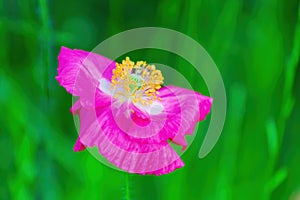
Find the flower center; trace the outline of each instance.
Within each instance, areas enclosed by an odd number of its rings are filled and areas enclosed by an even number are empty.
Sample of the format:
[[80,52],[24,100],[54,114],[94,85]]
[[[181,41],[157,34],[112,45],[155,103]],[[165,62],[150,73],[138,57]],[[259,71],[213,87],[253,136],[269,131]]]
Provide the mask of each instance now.
[[132,83],[129,84],[130,92],[132,92],[141,88],[142,84],[141,76],[140,78],[139,76],[135,74],[131,74],[130,77],[132,79]]
[[162,100],[156,95],[160,93],[156,90],[160,89],[164,79],[160,70],[156,70],[155,65],[148,65],[143,61],[139,61],[135,63],[130,60],[128,56],[127,58],[121,62],[123,63],[116,63],[116,67],[113,71],[113,74],[111,84],[113,88],[114,92],[114,97],[119,99],[123,99],[129,100],[135,103],[140,103],[144,105],[149,105],[153,101],[157,99]]

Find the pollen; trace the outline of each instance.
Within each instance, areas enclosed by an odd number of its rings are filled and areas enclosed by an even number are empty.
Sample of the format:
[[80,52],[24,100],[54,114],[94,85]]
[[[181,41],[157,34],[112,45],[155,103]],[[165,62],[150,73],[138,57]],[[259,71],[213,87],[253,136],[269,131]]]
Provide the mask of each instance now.
[[130,57],[125,57],[127,58],[121,62],[123,63],[116,63],[116,67],[113,71],[113,77],[112,75],[111,85],[114,92],[114,97],[122,100],[126,99],[131,101],[134,103],[140,103],[144,105],[149,105],[155,100],[160,100],[162,99],[156,96],[160,93],[156,90],[160,89],[164,79],[160,70],[157,70],[154,65],[149,65],[144,61],[139,61],[135,63],[128,58]]

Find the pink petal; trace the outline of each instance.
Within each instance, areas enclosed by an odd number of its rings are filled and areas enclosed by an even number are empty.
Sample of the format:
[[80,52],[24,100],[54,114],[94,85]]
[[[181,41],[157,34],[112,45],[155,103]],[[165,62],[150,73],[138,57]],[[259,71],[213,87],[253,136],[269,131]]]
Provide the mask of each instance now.
[[[139,109],[133,105],[123,105],[119,108],[118,108],[114,114],[118,125],[122,129],[128,134],[131,139],[141,143],[159,143],[170,139],[175,143],[182,146],[183,150],[187,147],[187,143],[184,137],[188,134],[193,134],[196,123],[205,119],[206,115],[210,112],[210,108],[213,100],[209,97],[204,96],[197,92],[179,87],[171,86],[164,86],[159,90],[160,94],[159,95],[163,100],[159,102],[163,105],[164,109],[160,114],[154,115],[150,115]],[[128,108],[133,110],[134,112],[130,114],[132,119],[128,120],[125,115],[120,115],[117,113],[125,113]]]
[[[101,154],[106,157],[107,160],[118,167],[124,170],[132,173],[161,175],[162,174],[169,173],[177,168],[182,167],[183,163],[177,154],[168,143],[167,140],[159,143],[156,143],[152,141],[144,140],[145,144],[136,140],[120,127],[117,121],[124,120],[123,123],[131,121],[130,117],[126,119],[123,117],[127,114],[123,112],[115,112],[118,110],[122,110],[123,108],[114,107],[115,100],[113,100],[108,96],[102,93],[98,89],[96,97],[96,110],[82,109],[79,110],[80,122],[80,134],[81,142],[90,147],[97,146]],[[110,105],[106,104],[111,101]],[[125,105],[122,103],[121,107]]]
[[[95,97],[95,110],[91,109],[79,109],[80,121],[80,137],[82,142],[89,147],[97,146],[101,154],[109,161],[118,167],[129,172],[144,174],[154,174],[158,175],[171,172],[177,168],[182,167],[183,164],[176,152],[170,147],[167,141],[170,137],[173,142],[183,146],[183,150],[187,145],[183,135],[188,133],[192,133],[196,123],[205,118],[209,110],[211,103],[211,99],[193,91],[188,90],[172,86],[168,86],[160,90],[160,97],[163,98],[162,103],[165,109],[162,114],[155,116],[149,116],[136,108],[131,104],[120,104],[114,99],[97,89]],[[135,112],[130,112],[131,108]],[[142,124],[145,120],[147,124]],[[135,119],[139,120],[137,124]],[[150,123],[146,121],[150,119]],[[204,111],[199,113],[202,109]]]
[[99,81],[102,77],[106,78],[110,81],[112,74],[112,69],[115,68],[115,62],[97,54],[88,52],[81,50],[72,50],[62,46],[58,58],[58,74],[56,78],[61,86],[63,86],[67,91],[75,96],[81,96],[81,104],[85,107],[93,106],[93,102],[90,102],[90,95],[94,92],[94,88],[98,86]]
[[186,134],[193,134],[196,123],[204,119],[210,110],[212,99],[193,91],[173,86],[162,87],[159,91],[159,95],[162,99],[163,111],[158,114],[153,115],[141,110],[131,103],[120,103],[98,89],[100,79],[105,78],[111,81],[112,70],[115,66],[115,62],[96,54],[87,52],[80,50],[72,50],[62,47],[59,57],[59,64],[57,80],[69,92],[75,96],[79,96],[77,102],[72,106],[71,111],[74,114],[79,114],[80,120],[80,135],[74,147],[74,151],[84,150],[86,146],[92,147],[97,146],[100,152],[109,161],[118,167],[129,172],[143,174],[152,174],[159,175],[168,173],[184,165],[180,158],[168,143],[169,139],[185,148],[188,145],[184,138]]
[[81,107],[80,100],[77,100],[74,104],[70,109],[70,111],[73,115],[78,114],[79,114],[79,111]]
[[86,148],[86,146],[82,144],[79,137],[77,138],[79,139],[77,139],[73,149],[75,152],[85,150]]
[[184,137],[187,134],[193,134],[196,123],[205,119],[206,115],[210,112],[212,102],[212,98],[204,96],[197,92],[190,90],[178,87],[172,86],[162,87],[159,91],[159,95],[162,99],[165,111],[168,115],[166,125],[163,130],[165,131],[173,131],[173,134],[170,139],[175,143],[182,146],[184,151],[187,145],[187,143]]

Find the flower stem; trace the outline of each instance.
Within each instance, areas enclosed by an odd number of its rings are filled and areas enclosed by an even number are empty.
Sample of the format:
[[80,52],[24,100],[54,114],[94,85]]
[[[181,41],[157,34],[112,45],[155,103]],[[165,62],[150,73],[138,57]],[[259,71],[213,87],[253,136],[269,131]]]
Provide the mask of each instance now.
[[129,173],[125,173],[125,200],[130,200],[130,188],[129,181],[130,183],[129,177],[130,179],[129,175],[130,177]]
[[[50,95],[50,91],[49,87],[51,86],[53,81],[52,80],[54,78],[51,78],[51,81],[50,81],[49,77],[54,77],[54,74],[49,72],[51,72],[52,60],[53,56],[52,55],[52,39],[53,41],[51,23],[48,6],[47,1],[48,0],[39,0],[39,11],[40,15],[39,15],[41,27],[40,45],[41,51],[41,65],[44,67],[40,67],[41,73],[43,91],[46,98],[43,102],[49,103]],[[49,105],[45,105],[44,104],[43,109],[47,109]]]

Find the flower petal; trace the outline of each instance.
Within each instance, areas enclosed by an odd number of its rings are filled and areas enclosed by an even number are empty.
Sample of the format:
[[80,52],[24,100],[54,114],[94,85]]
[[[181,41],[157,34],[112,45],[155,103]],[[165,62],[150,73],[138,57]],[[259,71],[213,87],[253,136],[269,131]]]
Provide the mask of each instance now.
[[80,96],[81,102],[83,106],[85,101],[86,107],[90,106],[94,103],[88,102],[92,99],[89,97],[94,95],[93,92],[95,87],[97,87],[101,78],[105,78],[110,80],[112,75],[112,70],[115,66],[115,62],[97,54],[88,52],[81,50],[72,50],[62,46],[58,58],[58,74],[56,77],[60,85],[64,87],[67,91],[75,96]]
[[127,130],[122,130],[118,123],[128,123],[131,117],[127,118],[124,112],[113,113],[117,110],[122,110],[123,103],[120,108],[114,106],[114,99],[97,89],[96,100],[96,106],[95,110],[85,109],[79,109],[80,123],[80,141],[85,145],[90,147],[97,146],[101,154],[109,161],[113,164],[122,169],[132,173],[161,175],[162,174],[169,173],[177,168],[182,167],[183,163],[177,154],[168,143],[166,140],[159,143],[155,143],[145,140],[145,144],[136,140],[128,134]]
[[[196,123],[203,120],[210,111],[210,108],[213,100],[209,97],[204,96],[197,92],[179,87],[171,86],[165,86],[159,90],[159,96],[162,100],[156,104],[160,106],[159,111],[154,114],[149,110],[152,106],[142,106],[138,104],[132,104],[127,107],[118,109],[118,112],[124,112],[128,109],[132,109],[134,111],[130,115],[134,123],[128,121],[123,124],[119,123],[119,126],[125,130],[133,139],[142,143],[153,142],[159,143],[171,139],[175,143],[182,146],[184,151],[187,145],[187,143],[184,137],[188,134],[193,134]],[[131,123],[131,127],[127,125]],[[124,121],[119,119],[118,119],[118,121]]]
[[140,103],[135,103],[134,105],[141,110],[146,112],[150,115],[158,115],[162,113],[164,109],[164,108],[161,102],[157,100],[155,101],[154,101],[149,105],[143,105]]
[[81,143],[79,136],[78,139],[76,141],[73,149],[75,152],[85,150],[86,148],[86,146],[85,145]]
[[172,86],[165,86],[159,90],[159,97],[162,98],[162,103],[167,114],[167,118],[166,125],[163,130],[166,132],[172,130],[174,131],[172,136],[171,132],[167,135],[171,135],[170,139],[175,143],[182,146],[184,151],[187,145],[187,143],[184,137],[187,134],[193,134],[196,123],[205,119],[206,115],[210,112],[210,108],[212,103],[212,98],[204,96],[197,92],[190,90],[178,87]]
[[[199,121],[205,118],[210,109],[211,99],[196,92],[185,89],[172,86],[167,86],[160,90],[160,97],[163,99],[161,103],[164,107],[163,113],[159,115],[151,116],[140,110],[132,104],[120,103],[99,89],[96,90],[95,101],[95,109],[77,109],[80,117],[80,139],[83,144],[90,147],[97,146],[100,153],[104,156],[112,163],[118,167],[129,172],[144,174],[154,174],[158,175],[170,172],[184,165],[177,154],[169,145],[167,141],[170,137],[173,142],[183,146],[184,149],[187,145],[184,136],[188,133],[193,133],[194,126]],[[140,120],[144,120],[151,119],[152,124],[143,126],[135,121],[131,116],[134,116]],[[155,134],[149,137],[148,133]],[[129,111],[134,108],[134,112]]]
[[89,147],[97,146],[100,153],[104,156],[113,164],[122,169],[132,173],[161,175],[172,171],[184,165],[182,161],[177,154],[168,143],[169,139],[185,148],[188,145],[184,138],[186,134],[192,134],[196,123],[204,119],[210,110],[212,99],[190,90],[172,86],[167,86],[160,88],[158,97],[163,101],[156,101],[147,107],[129,102],[124,98],[122,102],[111,97],[113,93],[109,88],[112,75],[112,69],[116,67],[114,62],[102,56],[80,50],[73,50],[62,47],[58,58],[59,62],[57,81],[69,92],[79,98],[70,110],[74,114],[78,114],[80,118],[80,134],[74,146],[74,151],[79,151]]
[[111,88],[111,84],[107,79],[103,78],[100,79],[99,89],[105,93],[111,96],[113,95],[113,92]]

